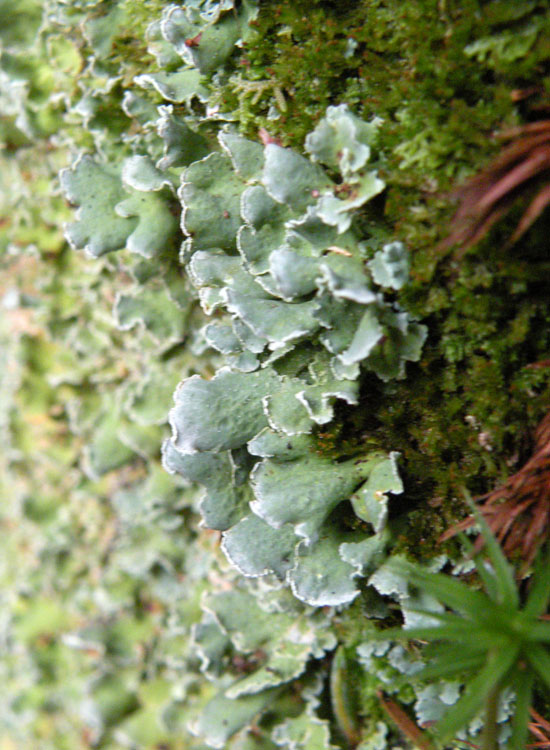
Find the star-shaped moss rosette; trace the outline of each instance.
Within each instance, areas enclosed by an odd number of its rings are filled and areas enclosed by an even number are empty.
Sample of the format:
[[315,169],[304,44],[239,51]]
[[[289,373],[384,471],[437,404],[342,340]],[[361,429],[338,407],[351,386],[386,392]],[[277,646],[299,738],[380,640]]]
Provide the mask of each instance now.
[[[408,278],[409,256],[401,243],[389,243],[369,260],[352,224],[356,211],[385,187],[373,167],[367,167],[380,123],[362,123],[345,107],[333,107],[305,143],[311,159],[272,143],[264,147],[224,129],[218,136],[222,149],[187,167],[178,193],[183,207],[182,228],[187,237],[181,255],[205,313],[215,319],[203,329],[204,340],[225,359],[226,365],[210,380],[195,376],[181,383],[171,415],[173,438],[164,448],[165,467],[207,487],[200,509],[206,526],[224,531],[223,547],[229,559],[248,577],[272,574],[289,583],[298,599],[313,605],[348,603],[358,595],[357,578],[372,570],[384,550],[388,492],[403,491],[396,465],[397,454],[367,453],[336,462],[316,454],[315,429],[332,421],[335,400],[357,404],[360,367],[373,370],[383,380],[403,376],[406,360],[417,360],[427,332],[383,292],[399,290]],[[327,519],[339,504],[350,499],[358,516],[374,527],[374,536],[337,531]]]
[[[410,589],[422,592],[424,603],[408,601],[409,619],[404,628],[376,632],[373,641],[419,640],[425,643],[421,653],[422,662],[412,667],[406,680],[418,683],[429,683],[436,692],[445,686],[437,681],[459,681],[460,688],[451,700],[444,701],[451,707],[443,711],[433,730],[436,738],[444,743],[450,741],[484,710],[483,749],[492,750],[498,746],[497,723],[500,703],[508,690],[513,691],[515,699],[512,711],[511,734],[506,745],[514,750],[524,750],[527,737],[530,707],[536,682],[550,688],[550,655],[547,645],[550,640],[550,625],[544,620],[550,600],[550,585],[547,573],[549,554],[548,549],[543,550],[534,569],[531,585],[524,602],[515,580],[515,573],[487,524],[468,497],[468,501],[477,518],[485,543],[484,557],[474,557],[475,567],[485,591],[475,590],[456,578],[415,565],[397,557],[386,563],[384,573],[377,571],[378,587],[384,577],[396,591]],[[474,553],[473,545],[468,544],[470,553]]]

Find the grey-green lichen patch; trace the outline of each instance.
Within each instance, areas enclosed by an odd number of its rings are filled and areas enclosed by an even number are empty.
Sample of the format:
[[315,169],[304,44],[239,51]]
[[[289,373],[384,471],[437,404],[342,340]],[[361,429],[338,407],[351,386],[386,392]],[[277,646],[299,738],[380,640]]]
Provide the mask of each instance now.
[[229,251],[235,248],[237,230],[240,224],[240,194],[242,190],[242,182],[234,172],[230,159],[217,151],[188,167],[184,174],[179,194],[183,209],[182,220],[183,231],[191,238],[193,251],[206,250],[210,248],[219,248]]
[[246,512],[251,496],[249,488],[237,473],[236,459],[240,457],[228,451],[223,453],[206,452],[184,455],[177,451],[168,440],[164,442],[163,449],[163,464],[168,473],[181,475],[187,482],[199,482],[207,490],[197,506],[209,529],[224,530],[230,528],[241,519]]
[[296,539],[294,531],[290,526],[275,528],[264,521],[258,516],[252,513],[244,517],[224,534],[222,548],[230,561],[243,575],[251,577],[259,577],[273,572],[280,580],[284,580],[290,567],[296,544]]
[[268,424],[262,406],[262,399],[278,386],[278,379],[275,373],[270,369],[248,374],[233,373],[227,369],[222,369],[211,381],[204,381],[196,375],[181,384],[175,395],[176,404],[171,414],[171,421],[174,432],[174,446],[184,454],[206,451],[217,451],[239,448]]
[[163,156],[157,162],[157,168],[163,171],[171,167],[177,168],[189,165],[190,163],[207,155],[208,147],[206,139],[199,133],[190,127],[185,118],[177,115],[172,105],[163,105],[158,108],[155,119],[158,134],[163,141]]
[[295,563],[288,576],[293,593],[301,600],[315,606],[336,606],[347,605],[360,594],[354,578],[360,573],[340,554],[340,548],[343,543],[349,543],[349,533],[342,534],[327,525],[316,544],[310,545],[307,540],[300,542],[296,548]]
[[185,103],[196,97],[200,100],[206,101],[208,97],[207,92],[203,84],[203,78],[197,70],[186,68],[186,69],[170,72],[163,71],[156,73],[144,74],[136,77],[135,83],[145,89],[155,89],[167,102],[181,103]]
[[285,524],[293,524],[298,535],[307,539],[310,543],[316,540],[321,525],[336,505],[350,496],[354,488],[370,474],[371,466],[368,461],[353,459],[334,466],[331,461],[311,453],[292,461],[279,462],[272,460],[266,460],[258,465],[252,474],[251,481],[255,497],[251,507],[254,512],[277,529]]
[[313,750],[317,747],[329,750],[334,750],[335,746],[330,742],[330,731],[327,722],[318,718],[314,711],[314,704],[306,712],[295,718],[290,718],[280,725],[276,727],[273,733],[273,739],[278,747],[286,747],[298,750]]
[[129,251],[149,259],[163,252],[170,247],[178,230],[177,222],[170,210],[170,195],[167,191],[163,197],[155,192],[134,192],[132,196],[118,203],[115,210],[118,215],[125,218],[137,217],[138,225],[127,239],[126,246]]
[[74,248],[84,248],[90,255],[97,257],[124,246],[128,237],[136,227],[135,219],[124,217],[117,217],[114,210],[116,205],[126,196],[120,178],[113,170],[95,163],[90,156],[82,156],[73,167],[62,172],[60,179],[67,198],[70,202],[81,207],[76,222],[69,224],[66,229],[67,238]]
[[368,265],[375,281],[382,286],[399,290],[408,281],[410,270],[410,260],[408,251],[402,243],[396,242],[387,245],[380,251],[378,251]]
[[258,653],[259,667],[251,674],[235,681],[226,692],[227,697],[255,694],[290,681],[304,673],[307,661],[310,657],[319,658],[335,647],[335,635],[330,628],[322,629],[323,624],[328,625],[328,620],[320,613],[314,613],[309,607],[295,608],[262,608],[251,593],[235,590],[230,592],[225,592],[206,598],[203,602],[204,611],[212,614],[235,648],[242,653]]
[[[229,559],[247,576],[259,577],[272,573],[288,582],[297,597],[314,605],[347,603],[358,595],[356,578],[367,569],[350,550],[351,538],[330,532],[327,517],[364,483],[384,456],[356,450],[357,455],[335,464],[331,458],[316,454],[316,439],[306,435],[334,418],[334,402],[358,403],[358,376],[362,364],[384,380],[404,376],[406,360],[417,360],[427,331],[384,295],[383,288],[399,289],[408,271],[408,255],[401,244],[383,246],[376,258],[375,273],[370,273],[353,222],[356,210],[384,186],[380,180],[375,192],[361,194],[359,186],[381,123],[363,124],[346,107],[332,108],[306,145],[314,157],[350,183],[343,198],[332,177],[311,159],[269,142],[264,148],[225,129],[219,139],[226,154],[215,152],[184,170],[179,195],[183,205],[182,228],[187,237],[182,254],[205,313],[218,319],[204,328],[204,337],[229,365],[209,380],[194,376],[181,384],[170,418],[174,439],[165,449],[165,465],[208,488],[200,507],[206,524],[225,529],[223,547]],[[242,451],[250,458],[242,480],[250,489],[250,516],[241,504],[226,506],[219,491],[211,493],[213,465],[224,451]],[[390,482],[379,468],[366,492],[402,491],[396,474]],[[343,224],[325,219],[323,201],[331,194],[346,220]],[[377,533],[384,529],[387,513],[375,514],[368,516]],[[312,349],[307,360],[290,355],[307,341]],[[338,547],[347,540],[349,561],[342,558]],[[317,576],[321,567],[333,568],[334,576]],[[348,326],[344,339],[338,334],[344,324]],[[379,180],[373,170],[368,178]],[[344,139],[349,145],[341,152]]]
[[138,325],[142,326],[150,333],[154,340],[166,348],[182,340],[184,333],[186,318],[186,311],[181,309],[170,297],[164,284],[157,279],[145,285],[140,285],[129,294],[118,294],[114,306],[114,314],[118,327],[122,330],[129,330]]
[[275,144],[268,144],[265,150],[265,161],[264,172],[262,181],[268,193],[279,203],[287,205],[291,210],[301,213],[309,206],[314,204],[316,195],[330,187],[331,182],[322,170],[304,157],[289,149],[285,149]]
[[197,719],[189,727],[190,731],[205,741],[208,747],[224,749],[231,737],[242,728],[250,725],[257,716],[276,698],[279,691],[275,688],[266,691],[237,698],[228,698],[223,691],[217,695],[208,702]]
[[164,37],[187,64],[196,67],[202,74],[212,74],[223,65],[233,52],[236,43],[246,30],[249,22],[257,12],[256,3],[252,0],[245,0],[238,9],[236,3],[232,1],[209,4],[189,3],[184,7],[172,5],[165,10],[161,22],[161,30]]
[[398,494],[402,493],[404,488],[398,472],[397,461],[399,454],[392,452],[388,458],[384,457],[378,462],[367,481],[356,495],[352,496],[351,500],[355,513],[365,521],[371,524],[376,532],[380,532],[386,525],[388,512],[388,500],[387,493]]
[[[266,148],[263,172],[259,175],[256,166],[248,176],[248,183],[258,177],[276,202],[284,205],[292,218],[285,221],[285,214],[271,213],[261,186],[248,187],[228,168],[220,155],[214,154],[185,171],[180,196],[184,206],[183,229],[189,237],[184,247],[184,257],[191,257],[191,273],[199,288],[205,311],[209,313],[216,308],[224,308],[276,350],[295,339],[311,338],[319,328],[336,328],[336,321],[322,315],[326,294],[335,298],[348,298],[359,304],[374,303],[350,343],[350,351],[338,352],[344,366],[366,359],[371,352],[380,374],[385,378],[403,375],[403,359],[417,359],[425,328],[409,321],[406,314],[386,308],[371,288],[368,272],[362,265],[360,248],[348,232],[342,238],[344,247],[333,244],[350,227],[354,206],[342,201],[343,210],[349,221],[335,231],[323,221],[322,208],[323,171],[305,158],[269,143]],[[244,222],[238,229],[238,244],[244,263],[240,265],[232,253],[237,220],[236,207],[241,194],[240,208]],[[224,137],[224,148],[231,154],[247,148],[245,139]],[[344,164],[347,176],[351,181],[368,154]],[[293,252],[297,252],[303,275],[298,286],[293,285]],[[353,123],[353,116],[345,107],[338,110],[340,129],[347,118]],[[394,273],[405,275],[407,264],[396,259]],[[280,166],[290,159],[293,165],[291,172]],[[385,280],[391,288],[397,282],[386,273]],[[231,254],[227,257],[219,252],[218,247]],[[306,299],[316,289],[318,294],[312,299]],[[260,153],[256,149],[254,159],[259,159]],[[260,216],[268,217],[269,225]],[[266,230],[268,239],[260,234]]]
[[66,237],[74,248],[81,248],[94,257],[126,247],[132,252],[147,258],[167,252],[178,230],[177,222],[171,211],[170,205],[172,197],[170,176],[157,170],[147,156],[135,156],[124,161],[119,177],[112,168],[94,162],[90,156],[82,155],[70,169],[63,170],[60,177],[62,188],[68,200],[78,206],[77,221],[66,226]]

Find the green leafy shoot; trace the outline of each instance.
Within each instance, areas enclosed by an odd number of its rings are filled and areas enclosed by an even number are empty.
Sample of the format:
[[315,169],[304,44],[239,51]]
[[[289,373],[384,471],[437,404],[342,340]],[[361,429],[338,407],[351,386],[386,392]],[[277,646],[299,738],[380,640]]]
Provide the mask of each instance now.
[[384,630],[377,634],[376,640],[421,640],[427,642],[422,654],[427,665],[415,675],[415,680],[424,681],[459,679],[464,683],[463,694],[434,727],[435,736],[444,743],[450,740],[484,709],[486,713],[483,743],[484,750],[497,748],[496,716],[499,698],[504,688],[509,687],[515,692],[515,709],[512,724],[512,734],[507,746],[512,750],[524,750],[528,731],[529,712],[534,684],[538,680],[550,689],[550,623],[539,618],[547,611],[550,600],[550,548],[540,554],[532,575],[530,588],[523,606],[512,568],[486,523],[468,498],[480,526],[485,543],[483,553],[475,555],[474,562],[485,591],[475,590],[450,575],[431,572],[418,565],[396,559],[390,562],[392,572],[407,579],[411,585],[432,596],[447,608],[445,612],[415,610],[439,622],[433,626]]

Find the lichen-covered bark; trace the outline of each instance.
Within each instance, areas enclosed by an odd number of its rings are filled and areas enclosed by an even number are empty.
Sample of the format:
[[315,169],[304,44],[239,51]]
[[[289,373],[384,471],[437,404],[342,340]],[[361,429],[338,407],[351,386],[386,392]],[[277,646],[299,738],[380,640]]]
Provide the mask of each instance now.
[[[387,555],[406,556],[434,569],[461,558],[460,542],[440,537],[467,515],[462,488],[477,496],[514,484],[536,444],[533,435],[550,402],[547,216],[543,214],[512,247],[508,241],[531,198],[518,189],[507,213],[478,244],[459,251],[443,244],[455,209],[449,193],[496,158],[503,146],[497,132],[547,117],[550,106],[550,3],[545,0],[278,0],[169,3],[126,0],[105,3],[26,0],[16,10],[0,0],[2,108],[0,260],[0,341],[5,341],[0,423],[7,445],[0,461],[1,523],[8,533],[0,574],[6,607],[0,626],[7,657],[1,671],[7,719],[0,729],[0,745],[51,748],[114,747],[251,750],[391,747],[401,740],[377,695],[382,687],[419,723],[432,721],[459,697],[460,683],[397,684],[396,677],[415,673],[422,650],[369,641],[374,630],[414,618],[414,606],[435,606],[385,568]],[[548,717],[547,698],[537,692],[534,705]]]

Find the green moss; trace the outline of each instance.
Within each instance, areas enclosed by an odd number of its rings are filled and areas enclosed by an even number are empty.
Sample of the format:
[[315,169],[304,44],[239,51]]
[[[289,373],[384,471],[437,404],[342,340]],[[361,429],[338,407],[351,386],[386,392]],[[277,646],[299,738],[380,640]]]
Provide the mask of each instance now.
[[[347,102],[363,117],[382,116],[386,122],[386,145],[391,149],[399,147],[397,162],[428,172],[443,164],[453,172],[459,169],[470,145],[479,145],[484,135],[504,115],[502,110],[495,119],[494,105],[500,91],[484,84],[485,71],[465,55],[464,48],[484,26],[476,16],[477,2],[462,3],[450,18],[442,13],[437,2],[408,2],[369,0],[361,2],[334,4],[302,1],[265,3],[256,24],[257,35],[245,45],[235,73],[220,92],[220,101],[228,108],[237,108],[241,128],[251,136],[262,125],[289,145],[299,146],[329,104]],[[279,119],[268,119],[269,105],[275,105],[279,111]],[[499,108],[510,110],[510,103],[502,100]],[[284,106],[277,95],[277,88],[284,98]],[[451,152],[454,156],[452,165],[447,158]]]

